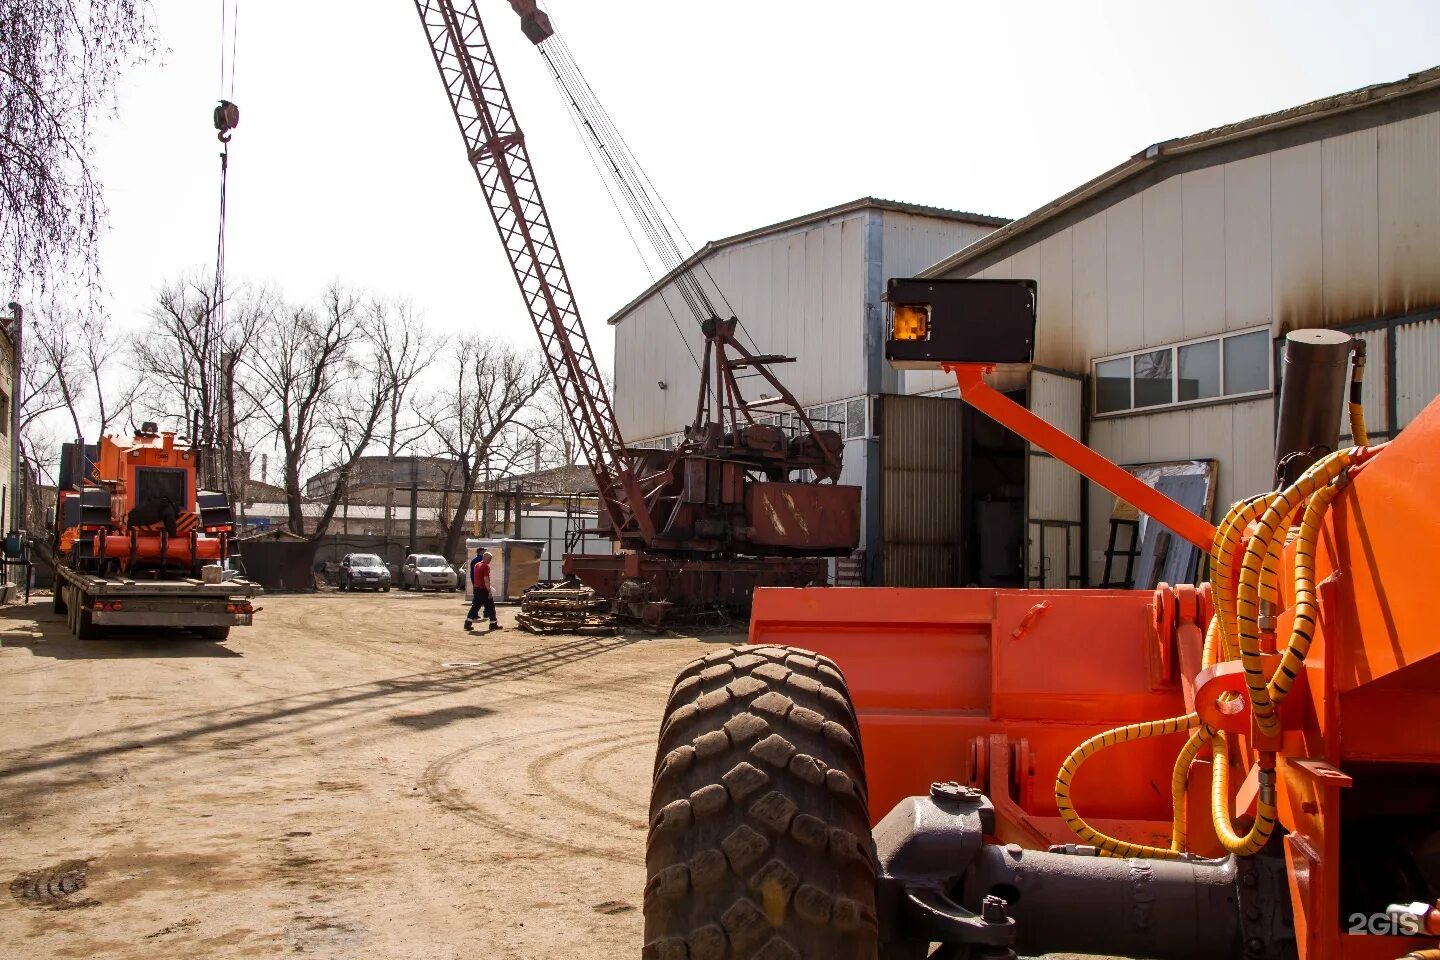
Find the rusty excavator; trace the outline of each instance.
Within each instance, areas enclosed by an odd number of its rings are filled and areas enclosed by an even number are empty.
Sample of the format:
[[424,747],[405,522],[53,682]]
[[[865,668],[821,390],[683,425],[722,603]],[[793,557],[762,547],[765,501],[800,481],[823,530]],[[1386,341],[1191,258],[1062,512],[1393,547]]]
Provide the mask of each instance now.
[[[686,262],[632,157],[543,11],[531,0],[510,0],[526,37],[536,44],[597,153],[671,272],[671,281],[705,335],[699,396],[692,421],[674,451],[627,447],[574,297],[525,142],[474,0],[417,0],[416,4],[472,167],[477,176],[582,455],[593,472],[599,499],[599,531],[609,534],[619,550],[611,555],[567,555],[563,568],[605,597],[615,597],[624,582],[644,584],[647,599],[690,609],[718,606],[746,610],[757,586],[799,586],[826,580],[827,557],[851,554],[859,543],[860,489],[840,482],[844,442],[838,432],[814,421],[771,369],[794,358],[758,352],[744,344],[743,323],[715,308],[725,296],[705,270]],[[767,412],[788,408],[796,430],[785,431],[742,394],[742,377],[757,377],[779,396],[762,401]]]

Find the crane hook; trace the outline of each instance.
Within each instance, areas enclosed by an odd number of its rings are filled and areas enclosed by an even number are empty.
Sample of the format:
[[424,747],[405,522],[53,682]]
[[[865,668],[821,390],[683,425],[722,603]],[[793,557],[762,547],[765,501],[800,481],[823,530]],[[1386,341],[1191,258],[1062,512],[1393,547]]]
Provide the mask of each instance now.
[[223,143],[228,143],[231,138],[233,129],[239,125],[239,109],[234,103],[221,99],[214,111],[213,117],[215,129],[219,132],[216,138]]

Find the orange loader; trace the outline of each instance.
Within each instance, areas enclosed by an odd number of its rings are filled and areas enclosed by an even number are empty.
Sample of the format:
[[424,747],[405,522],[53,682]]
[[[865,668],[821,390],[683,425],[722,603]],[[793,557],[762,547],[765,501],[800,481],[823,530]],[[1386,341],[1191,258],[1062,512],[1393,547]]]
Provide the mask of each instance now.
[[[653,779],[644,899],[646,960],[920,960],[1079,954],[1120,957],[1339,960],[1440,959],[1440,635],[1428,605],[1440,555],[1440,514],[1434,503],[1440,454],[1440,399],[1390,442],[1369,446],[1359,401],[1364,355],[1346,334],[1305,329],[1286,336],[1274,488],[1233,505],[1214,527],[998,393],[984,379],[997,364],[1030,362],[1035,326],[1033,282],[891,280],[889,361],[903,367],[939,367],[955,374],[963,399],[1135,506],[1209,556],[1208,583],[1163,585],[1153,591],[843,588],[757,589],[748,645],[703,657],[681,671],[666,707]],[[1339,420],[1347,404],[1355,447],[1339,448]]]

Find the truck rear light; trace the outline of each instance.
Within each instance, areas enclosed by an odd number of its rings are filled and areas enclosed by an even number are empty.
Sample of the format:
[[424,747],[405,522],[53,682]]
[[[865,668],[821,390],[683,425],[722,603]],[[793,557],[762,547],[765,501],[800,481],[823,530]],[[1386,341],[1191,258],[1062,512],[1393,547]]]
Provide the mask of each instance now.
[[233,614],[249,614],[253,612],[253,605],[248,601],[241,601],[227,604],[227,612]]
[[118,612],[122,610],[124,604],[120,601],[113,601],[109,604],[108,609],[113,612]]
[[123,606],[122,601],[112,601],[96,600],[91,605],[91,609],[98,612],[104,612],[106,611],[117,612],[121,610]]

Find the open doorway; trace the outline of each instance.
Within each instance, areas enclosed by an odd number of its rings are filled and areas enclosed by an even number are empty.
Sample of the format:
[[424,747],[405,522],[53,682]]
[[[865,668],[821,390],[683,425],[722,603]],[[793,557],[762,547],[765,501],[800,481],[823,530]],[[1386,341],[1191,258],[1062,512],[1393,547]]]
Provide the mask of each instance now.
[[[962,403],[964,414],[964,465],[961,492],[969,535],[965,539],[962,569],[963,584],[987,587],[1023,587],[1025,583],[1025,514],[1026,444],[1022,439],[987,416]],[[1026,390],[1020,389],[1005,393],[1008,398],[1022,405],[1026,403]]]
[[[1024,587],[1027,465],[1025,441],[961,401],[953,392],[948,396],[885,395],[879,398],[877,422],[880,464],[878,505],[880,520],[877,585],[913,587]],[[1023,405],[1027,391],[1022,387],[1006,395]]]

